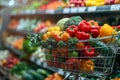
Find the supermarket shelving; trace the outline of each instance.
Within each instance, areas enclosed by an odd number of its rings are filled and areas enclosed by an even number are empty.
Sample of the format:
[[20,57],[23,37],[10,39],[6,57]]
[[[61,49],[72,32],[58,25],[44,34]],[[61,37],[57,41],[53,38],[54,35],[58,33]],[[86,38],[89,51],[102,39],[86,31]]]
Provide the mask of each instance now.
[[22,30],[23,31],[12,29],[7,29],[7,31],[11,33],[18,34],[25,35],[25,36],[30,34],[34,34],[34,32]]
[[[52,71],[53,72],[57,72],[62,75],[65,76],[66,79],[70,74],[71,73],[67,71],[63,71],[63,70],[59,68],[51,67],[47,66],[46,63],[42,63],[42,65],[40,61],[32,57],[28,60],[28,61],[34,64],[36,64],[36,65],[48,70]],[[10,46],[6,45],[4,45],[6,48],[10,50],[15,54],[19,56],[23,55],[24,54],[20,51]],[[73,73],[74,75],[74,72]]]
[[85,7],[77,7],[69,8],[65,8],[57,10],[30,10],[22,11],[18,13],[12,13],[11,16],[16,16],[25,15],[23,16],[28,15],[53,15],[68,14],[78,14],[82,13],[80,14],[90,13],[94,13],[109,12],[116,12],[120,11],[120,4],[116,4],[114,5],[97,6]]
[[4,44],[5,48],[6,48],[10,50],[16,54],[16,55],[21,56],[23,54],[21,52],[11,46],[5,45]]
[[[29,61],[32,62],[37,65],[41,67],[45,68],[54,72],[57,72],[57,69],[54,68],[54,69],[43,64],[44,65],[40,65],[40,63],[38,63],[38,61],[34,59],[31,58]],[[12,47],[13,46],[4,45],[5,47],[13,52],[15,52],[13,53],[19,56],[22,56],[24,54],[22,52]]]

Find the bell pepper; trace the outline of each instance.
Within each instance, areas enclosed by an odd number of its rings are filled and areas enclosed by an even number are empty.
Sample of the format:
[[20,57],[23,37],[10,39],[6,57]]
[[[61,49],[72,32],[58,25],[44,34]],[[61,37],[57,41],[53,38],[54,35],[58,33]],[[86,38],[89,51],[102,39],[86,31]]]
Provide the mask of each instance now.
[[44,34],[43,36],[43,40],[47,40],[48,38],[47,34]]
[[86,6],[101,6],[105,4],[105,0],[86,0],[85,2]]
[[73,25],[69,26],[66,30],[66,32],[68,32],[69,33],[71,37],[73,37],[77,34],[76,33],[78,30],[77,26]]
[[54,26],[56,27],[50,27],[48,30],[48,32],[55,31],[60,31],[60,27]]
[[60,40],[64,41],[68,41],[68,40],[70,37],[69,33],[65,32],[63,32],[60,34],[53,33],[52,35],[53,35],[52,39],[53,37],[56,41],[60,41]]
[[76,36],[79,40],[83,40],[90,39],[90,34],[83,32],[78,31],[76,34]]
[[78,70],[79,69],[79,65],[80,61],[77,59],[68,59],[65,63],[61,64],[61,68],[68,70]]
[[[118,32],[114,30],[116,29],[113,29],[110,25],[106,24],[104,24],[100,29],[100,36],[103,37],[115,35],[119,34],[118,33]],[[110,38],[102,40],[105,42],[110,42],[114,40],[114,38],[110,39],[112,38]]]
[[80,70],[86,72],[93,71],[94,69],[94,62],[90,59],[86,60],[80,60]]
[[115,4],[115,0],[105,0],[105,5],[110,5]]
[[118,27],[118,31],[120,31],[120,24]]
[[66,40],[67,42],[70,37],[69,33],[65,32],[63,32],[61,36],[61,40],[66,42]]
[[[110,25],[106,24],[104,24],[100,29],[100,36],[103,37],[108,36],[117,35],[118,34],[116,30],[115,32],[115,28],[114,30]],[[105,39],[102,41],[106,42],[110,42],[114,40],[114,37],[113,39],[109,38],[110,39]]]
[[114,30],[116,29],[113,29],[110,25],[106,24],[104,24],[100,29],[100,36],[103,37],[107,36],[111,36],[115,34],[116,34],[118,33]]
[[86,46],[85,45],[83,42],[78,42],[76,45],[76,49],[79,49],[77,50],[82,49]]
[[92,26],[100,26],[97,24],[99,23],[93,20],[91,20],[87,22]]
[[85,32],[89,32],[89,31],[91,28],[90,24],[85,20],[83,20],[79,23],[78,28],[78,30],[81,31]]
[[78,53],[79,52],[73,51],[68,53],[68,57],[74,58],[78,58]]
[[97,38],[98,37],[100,33],[99,29],[91,29],[90,31],[93,38]]
[[43,40],[47,40],[49,38],[53,37],[53,35],[54,33],[58,35],[61,33],[60,28],[56,26],[54,27],[50,27],[46,33],[46,34],[43,35]]
[[71,7],[72,6],[76,7],[85,6],[84,0],[70,0]]
[[86,47],[85,45],[84,52],[84,56],[88,57],[89,56],[90,57],[95,55],[95,49],[89,45],[87,45]]
[[60,34],[53,33],[52,36],[52,38],[56,40],[57,42],[61,40],[61,36],[58,35]]

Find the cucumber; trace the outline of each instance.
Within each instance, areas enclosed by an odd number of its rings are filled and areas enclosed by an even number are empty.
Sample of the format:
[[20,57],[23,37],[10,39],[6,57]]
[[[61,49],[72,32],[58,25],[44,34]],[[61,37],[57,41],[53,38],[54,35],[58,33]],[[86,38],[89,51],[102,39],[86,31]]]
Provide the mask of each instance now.
[[31,69],[27,71],[29,72],[27,73],[30,73],[34,78],[34,80],[44,80],[44,77],[40,74],[39,74],[35,71]]
[[37,73],[42,74],[45,78],[49,76],[51,74],[49,73],[43,69],[37,69]]
[[23,76],[23,80],[34,80],[33,76],[25,71],[23,71],[21,72]]

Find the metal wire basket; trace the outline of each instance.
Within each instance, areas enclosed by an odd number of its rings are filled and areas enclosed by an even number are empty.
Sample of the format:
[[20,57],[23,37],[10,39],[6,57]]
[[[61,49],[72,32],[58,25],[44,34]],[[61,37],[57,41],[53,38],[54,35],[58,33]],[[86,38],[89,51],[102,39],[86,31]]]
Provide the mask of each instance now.
[[[97,38],[86,40],[82,40],[79,42],[89,43],[93,42],[92,48],[93,46],[95,50],[95,55],[93,56],[85,56],[83,55],[84,53],[85,48],[79,49],[75,49],[61,48],[57,48],[53,50],[48,50],[47,48],[46,53],[46,57],[48,66],[52,66],[57,68],[61,68],[66,71],[69,71],[77,73],[82,73],[93,74],[98,76],[103,75],[107,75],[111,73],[112,72],[115,59],[118,43],[118,37],[120,36],[112,35],[114,36],[109,36],[105,37]],[[108,40],[110,41],[103,46],[99,46],[97,48],[96,44],[94,44],[95,42],[104,41],[104,40]],[[78,57],[69,57],[68,55],[70,51],[77,51],[78,53]],[[99,43],[97,44],[99,45]],[[89,49],[91,49],[90,47]]]

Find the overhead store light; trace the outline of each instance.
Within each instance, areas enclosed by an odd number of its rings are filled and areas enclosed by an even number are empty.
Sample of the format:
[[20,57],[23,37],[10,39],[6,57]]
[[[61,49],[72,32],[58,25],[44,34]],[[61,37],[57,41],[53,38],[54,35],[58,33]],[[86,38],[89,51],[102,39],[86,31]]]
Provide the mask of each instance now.
[[10,5],[8,6],[14,6],[15,2],[14,0],[10,0],[8,4]]

